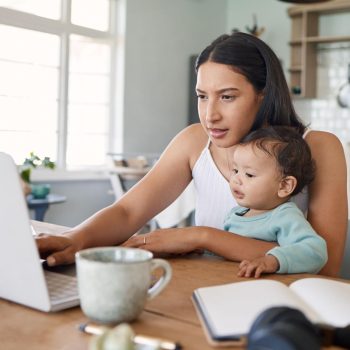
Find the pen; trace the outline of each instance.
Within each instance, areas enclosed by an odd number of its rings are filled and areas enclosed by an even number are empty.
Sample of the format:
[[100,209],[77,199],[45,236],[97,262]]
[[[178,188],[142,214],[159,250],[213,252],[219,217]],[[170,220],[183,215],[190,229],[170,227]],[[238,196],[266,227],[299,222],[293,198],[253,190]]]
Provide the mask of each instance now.
[[[163,339],[148,336],[144,335],[135,335],[133,342],[140,345],[150,345],[157,346],[164,350],[181,350],[182,346],[178,343]],[[92,324],[87,323],[79,325],[79,330],[85,333],[96,335],[99,335],[106,331],[111,329],[111,328],[103,326]]]

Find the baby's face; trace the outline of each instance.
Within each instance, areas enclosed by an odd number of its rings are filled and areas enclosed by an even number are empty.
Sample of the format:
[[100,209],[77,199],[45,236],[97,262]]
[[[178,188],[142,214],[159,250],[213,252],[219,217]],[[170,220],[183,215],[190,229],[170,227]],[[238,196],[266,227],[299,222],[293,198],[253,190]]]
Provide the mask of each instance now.
[[275,158],[267,154],[251,144],[239,145],[235,150],[233,157],[233,169],[230,181],[231,190],[238,204],[244,207],[260,210],[268,210],[273,208],[280,204],[281,200],[278,195],[278,191],[282,178],[277,165]]

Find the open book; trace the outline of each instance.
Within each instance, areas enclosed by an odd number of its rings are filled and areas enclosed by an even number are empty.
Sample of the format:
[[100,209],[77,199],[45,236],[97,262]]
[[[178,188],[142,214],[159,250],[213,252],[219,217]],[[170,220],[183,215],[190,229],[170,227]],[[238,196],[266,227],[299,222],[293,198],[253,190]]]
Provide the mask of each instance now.
[[193,300],[208,339],[212,345],[240,345],[245,342],[245,337],[254,321],[261,312],[268,308],[275,306],[287,306],[298,309],[313,323],[323,323],[338,327],[343,327],[350,324],[350,284],[343,282],[322,278],[304,278],[292,283],[289,287],[280,282],[272,280],[258,280],[238,282],[234,283],[200,288],[195,290],[193,294]]

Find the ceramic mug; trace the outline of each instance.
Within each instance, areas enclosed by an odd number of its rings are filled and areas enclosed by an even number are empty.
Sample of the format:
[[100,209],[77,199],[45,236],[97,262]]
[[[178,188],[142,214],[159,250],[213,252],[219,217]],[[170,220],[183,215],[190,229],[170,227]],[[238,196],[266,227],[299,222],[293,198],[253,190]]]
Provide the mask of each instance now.
[[[171,279],[172,272],[170,264],[166,261],[162,259],[153,259],[153,253],[142,249],[119,247],[100,247],[82,250],[76,253],[76,259],[78,286],[80,299],[80,305],[85,315],[93,321],[106,324],[114,324],[122,322],[129,322],[136,319],[142,311],[147,300],[151,299],[161,292]],[[157,269],[163,269],[163,274],[152,287],[152,272]]]

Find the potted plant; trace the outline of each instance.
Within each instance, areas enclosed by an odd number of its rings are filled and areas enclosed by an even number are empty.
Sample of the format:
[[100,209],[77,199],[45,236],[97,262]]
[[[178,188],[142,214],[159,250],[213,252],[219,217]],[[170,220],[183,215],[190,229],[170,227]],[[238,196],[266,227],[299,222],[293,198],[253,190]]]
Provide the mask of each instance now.
[[31,192],[34,198],[41,199],[46,198],[50,191],[50,184],[41,184],[35,185],[31,184],[31,175],[32,169],[40,167],[42,168],[55,169],[55,163],[48,157],[41,158],[34,153],[35,152],[30,152],[29,157],[25,159],[21,167],[20,174],[23,181],[28,184],[31,188]]

